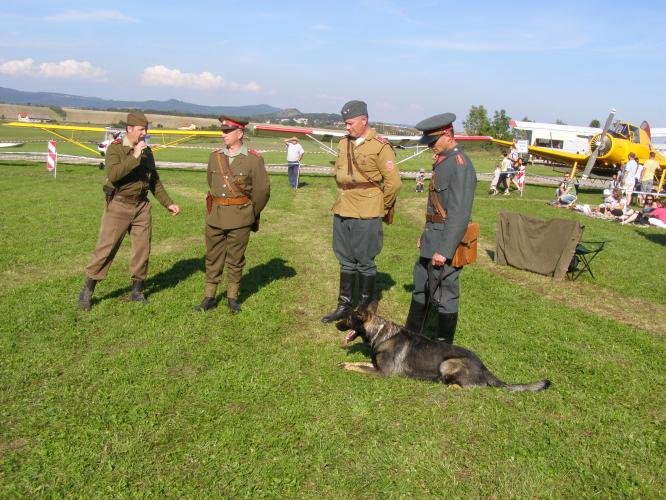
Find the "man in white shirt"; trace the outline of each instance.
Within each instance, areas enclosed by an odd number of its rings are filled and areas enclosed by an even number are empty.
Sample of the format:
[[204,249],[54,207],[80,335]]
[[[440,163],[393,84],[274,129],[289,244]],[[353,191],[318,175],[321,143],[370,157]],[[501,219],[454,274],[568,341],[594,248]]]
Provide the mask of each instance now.
[[290,187],[296,189],[298,188],[299,179],[300,161],[304,153],[304,149],[299,143],[297,137],[293,137],[284,140],[287,148],[288,178]]
[[629,206],[631,204],[632,196],[634,190],[636,174],[638,170],[638,164],[636,160],[636,156],[634,152],[630,152],[628,156],[628,160],[624,168],[623,183],[623,190],[625,191],[626,201],[626,206]]

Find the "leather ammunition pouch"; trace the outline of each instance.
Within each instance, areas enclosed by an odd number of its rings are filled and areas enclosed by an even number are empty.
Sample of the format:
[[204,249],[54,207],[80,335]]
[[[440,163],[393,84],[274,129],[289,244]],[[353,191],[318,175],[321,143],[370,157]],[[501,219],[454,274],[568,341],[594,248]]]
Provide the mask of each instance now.
[[476,261],[477,257],[477,244],[479,232],[479,227],[478,223],[470,222],[463,238],[457,248],[451,262],[451,267],[462,267]]

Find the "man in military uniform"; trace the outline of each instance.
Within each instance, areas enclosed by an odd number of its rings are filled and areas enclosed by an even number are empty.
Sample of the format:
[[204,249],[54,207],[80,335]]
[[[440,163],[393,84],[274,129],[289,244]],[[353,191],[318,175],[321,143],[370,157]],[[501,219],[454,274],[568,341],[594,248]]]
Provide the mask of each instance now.
[[337,196],[332,209],[334,213],[333,230],[333,250],[340,264],[340,284],[337,308],[321,320],[326,323],[336,321],[347,315],[352,309],[352,300],[357,274],[360,288],[360,304],[370,303],[373,297],[376,272],[375,257],[380,253],[383,243],[382,219],[391,224],[392,212],[401,183],[394,152],[389,142],[368,125],[367,104],[361,101],[351,101],[343,106],[341,114],[349,134],[339,142],[335,166],[337,187]]
[[222,279],[223,269],[227,267],[227,305],[234,314],[241,311],[238,301],[240,281],[245,262],[245,252],[250,236],[250,232],[258,230],[260,214],[268,202],[270,191],[270,181],[264,165],[264,160],[255,150],[248,150],[243,143],[244,131],[247,121],[219,116],[225,147],[212,152],[209,159],[207,177],[210,190],[207,197],[207,208],[205,233],[206,249],[205,265],[206,269],[204,300],[194,309],[198,311],[206,311],[217,307],[217,288]]
[[152,232],[151,204],[146,195],[150,190],[160,203],[169,210],[173,216],[178,215],[180,209],[178,205],[174,204],[161,183],[152,153],[145,140],[149,120],[140,112],[128,113],[125,137],[114,140],[108,147],[106,153],[106,163],[107,177],[104,189],[106,196],[106,205],[101,223],[99,235],[95,250],[86,269],[86,278],[84,287],[79,296],[78,305],[85,310],[90,310],[92,296],[97,282],[105,277],[112,262],[126,234],[130,234],[131,244],[130,268],[132,283],[131,300],[146,303],[147,301],[143,293],[143,284],[147,274]]
[[451,113],[444,113],[421,121],[415,127],[423,133],[420,143],[427,145],[433,152],[433,170],[426,208],[426,224],[419,241],[420,254],[413,268],[414,290],[405,328],[421,333],[427,311],[427,300],[438,305],[438,318],[437,337],[448,343],[453,343],[458,318],[459,288],[459,276],[462,269],[450,266],[456,250],[466,231],[470,219],[476,185],[476,173],[471,161],[456,142],[452,125],[456,116]]

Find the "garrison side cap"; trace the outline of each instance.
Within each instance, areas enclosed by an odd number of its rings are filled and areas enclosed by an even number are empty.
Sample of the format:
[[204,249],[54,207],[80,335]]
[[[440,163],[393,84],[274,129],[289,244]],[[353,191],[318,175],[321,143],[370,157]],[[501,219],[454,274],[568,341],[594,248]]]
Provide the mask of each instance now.
[[238,129],[244,129],[248,122],[248,121],[237,118],[231,117],[224,115],[217,117],[221,124],[221,130],[226,132],[231,131]]
[[416,124],[415,128],[423,133],[423,135],[419,141],[419,144],[429,145],[438,140],[444,131],[451,128],[456,118],[456,115],[452,113],[443,113],[425,119]]
[[138,126],[147,127],[149,122],[145,114],[139,111],[129,112],[127,116],[126,122],[128,126]]
[[348,102],[342,107],[341,111],[341,115],[344,121],[345,120],[365,115],[366,116],[368,115],[367,106],[365,102],[357,100],[353,100]]

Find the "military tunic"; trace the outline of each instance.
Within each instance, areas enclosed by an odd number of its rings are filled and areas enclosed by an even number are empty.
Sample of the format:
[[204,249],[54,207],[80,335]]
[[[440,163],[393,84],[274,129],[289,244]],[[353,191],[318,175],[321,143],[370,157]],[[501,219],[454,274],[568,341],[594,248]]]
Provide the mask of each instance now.
[[462,268],[455,268],[449,265],[457,247],[464,235],[470,220],[476,184],[476,173],[471,161],[458,145],[453,148],[437,156],[433,165],[433,176],[428,197],[426,212],[430,217],[440,215],[437,202],[433,197],[437,197],[446,217],[445,222],[426,222],[425,227],[420,239],[420,256],[415,264],[413,272],[414,286],[413,299],[423,305],[428,297],[428,266],[434,254],[439,253],[447,259],[447,263],[441,268],[434,268],[437,277],[442,273],[443,279],[435,297],[430,298],[438,304],[440,313],[454,313],[458,311],[459,293],[459,275]]
[[[337,193],[332,210],[334,214],[333,233],[333,249],[343,272],[358,272],[364,275],[376,275],[375,257],[380,253],[383,243],[383,235],[382,218],[394,204],[401,187],[401,181],[393,149],[386,139],[377,135],[375,130],[371,128],[365,138],[357,144],[357,139],[346,137],[339,142],[335,170]],[[369,179],[383,188],[369,184]],[[355,189],[356,184],[362,185]]]
[[113,142],[108,146],[106,157],[106,167],[107,177],[105,188],[114,191],[113,198],[107,202],[102,218],[97,244],[86,270],[87,277],[97,281],[106,277],[109,268],[126,234],[130,234],[131,241],[130,270],[132,280],[146,280],[151,244],[152,226],[151,205],[146,195],[150,191],[163,206],[168,207],[174,203],[167,193],[160,180],[152,153],[147,147],[139,158],[134,157],[132,144],[124,137]]
[[264,165],[264,160],[257,152],[249,151],[244,144],[236,154],[230,155],[227,149],[214,150],[209,157],[207,177],[211,195],[220,200],[248,197],[245,203],[225,205],[213,203],[210,213],[206,213],[206,224],[205,235],[207,252],[205,260],[206,272],[205,295],[209,297],[215,297],[218,285],[221,281],[224,267],[227,267],[227,297],[237,299],[242,271],[245,264],[245,252],[253,224],[258,221],[259,216],[269,200],[270,192],[270,181]]

